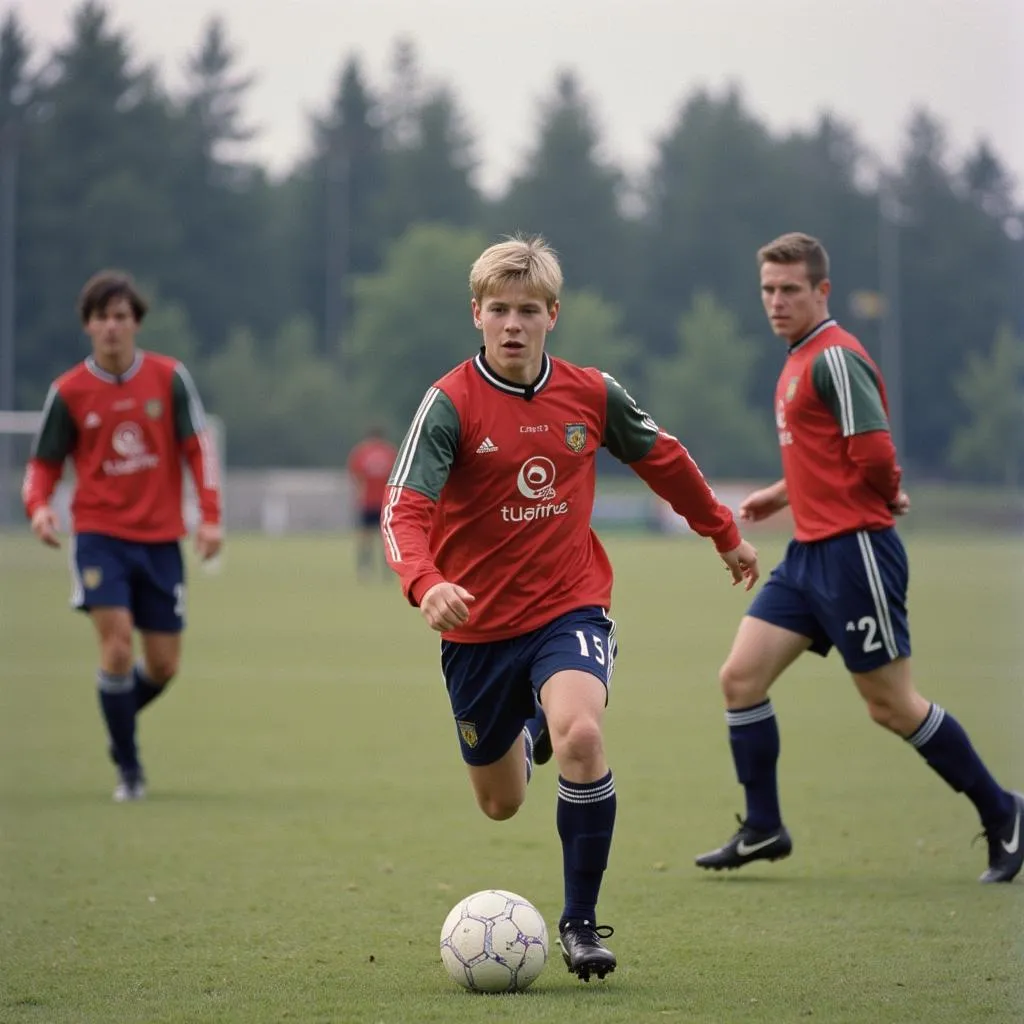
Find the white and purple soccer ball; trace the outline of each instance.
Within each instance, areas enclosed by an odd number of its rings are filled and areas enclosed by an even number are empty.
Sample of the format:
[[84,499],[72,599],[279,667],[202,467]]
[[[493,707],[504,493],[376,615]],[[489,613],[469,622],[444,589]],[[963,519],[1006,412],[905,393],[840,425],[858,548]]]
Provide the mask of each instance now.
[[467,896],[452,908],[441,929],[440,948],[442,962],[450,977],[457,983],[470,990],[491,993],[523,991],[541,974],[548,955],[548,936],[546,924],[538,910],[525,898],[509,891],[489,889]]

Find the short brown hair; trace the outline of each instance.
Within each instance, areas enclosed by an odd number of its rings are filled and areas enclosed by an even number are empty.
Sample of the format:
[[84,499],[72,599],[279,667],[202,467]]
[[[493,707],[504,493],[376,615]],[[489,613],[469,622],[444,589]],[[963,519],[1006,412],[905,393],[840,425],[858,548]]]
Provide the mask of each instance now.
[[141,323],[148,309],[148,304],[139,291],[132,277],[124,272],[113,270],[105,270],[97,273],[90,278],[83,287],[78,300],[78,310],[82,324],[86,324],[95,312],[103,312],[111,301],[117,299],[125,299],[129,302],[136,323]]
[[517,235],[489,247],[473,264],[470,275],[470,287],[474,298],[480,303],[486,295],[496,293],[509,286],[517,285],[544,298],[550,311],[557,300],[563,283],[563,277],[557,255],[541,236],[527,237]]
[[806,265],[808,279],[813,288],[829,277],[829,257],[822,243],[815,237],[799,232],[790,232],[780,236],[759,249],[757,255],[759,267],[767,263],[787,265],[802,263]]

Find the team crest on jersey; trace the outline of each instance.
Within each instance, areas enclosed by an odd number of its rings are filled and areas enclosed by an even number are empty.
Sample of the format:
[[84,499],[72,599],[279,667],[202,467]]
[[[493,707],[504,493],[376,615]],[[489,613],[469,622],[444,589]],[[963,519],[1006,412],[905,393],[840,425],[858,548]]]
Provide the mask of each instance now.
[[102,582],[102,570],[98,567],[88,567],[82,571],[82,580],[84,588],[88,590],[94,590],[98,588]]
[[576,453],[580,453],[584,450],[587,440],[587,427],[585,423],[571,423],[565,425],[565,441],[570,450]]
[[461,736],[464,742],[468,747],[472,748],[476,746],[478,742],[478,738],[475,723],[461,720],[457,720],[457,725]]
[[787,402],[792,401],[797,389],[799,377],[795,376],[790,379],[785,394],[785,398]]
[[151,399],[146,402],[144,407],[146,415],[152,419],[159,419],[163,412],[163,406],[160,399]]

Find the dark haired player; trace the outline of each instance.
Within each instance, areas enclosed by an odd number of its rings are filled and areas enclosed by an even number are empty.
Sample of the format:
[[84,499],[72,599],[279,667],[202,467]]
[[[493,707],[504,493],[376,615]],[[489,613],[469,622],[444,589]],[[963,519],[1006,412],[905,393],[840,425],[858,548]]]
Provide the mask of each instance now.
[[[108,270],[92,277],[78,299],[80,318],[93,353],[51,384],[24,479],[23,500],[33,533],[46,545],[59,547],[57,515],[49,502],[69,457],[76,472],[71,514],[72,604],[91,617],[99,643],[98,695],[109,738],[109,752],[119,771],[113,798],[119,802],[139,800],[145,795],[145,778],[136,743],[136,713],[161,694],[178,669],[185,618],[185,574],[179,540],[184,534],[182,460],[190,465],[202,517],[194,539],[200,559],[214,557],[223,543],[218,469],[200,398],[186,368],[177,360],[136,348],[136,334],[146,314],[146,304],[129,275]],[[141,659],[133,660],[133,630],[141,636]]]

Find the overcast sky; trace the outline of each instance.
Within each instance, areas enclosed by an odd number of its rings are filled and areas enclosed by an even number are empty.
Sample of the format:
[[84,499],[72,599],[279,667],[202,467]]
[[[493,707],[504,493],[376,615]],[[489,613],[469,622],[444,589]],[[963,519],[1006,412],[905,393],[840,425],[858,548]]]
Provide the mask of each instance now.
[[[173,86],[208,17],[222,15],[243,67],[257,76],[247,107],[248,119],[262,131],[250,152],[277,171],[300,155],[308,140],[308,113],[325,109],[345,58],[359,54],[372,86],[383,85],[396,39],[404,36],[415,42],[426,75],[452,85],[478,143],[482,186],[494,190],[515,170],[532,140],[538,100],[550,93],[556,69],[575,69],[600,121],[606,154],[632,170],[649,162],[654,140],[670,126],[683,99],[695,88],[741,84],[751,110],[776,129],[811,126],[818,110],[829,109],[855,125],[862,140],[888,159],[896,158],[910,111],[926,105],[947,127],[954,157],[985,136],[1024,187],[1024,0],[518,0],[509,4],[490,0],[106,0],[116,28],[126,32],[140,57],[158,63]],[[16,8],[33,41],[43,51],[66,40],[74,1],[4,0],[4,9]]]

